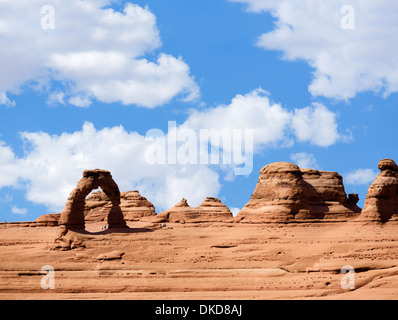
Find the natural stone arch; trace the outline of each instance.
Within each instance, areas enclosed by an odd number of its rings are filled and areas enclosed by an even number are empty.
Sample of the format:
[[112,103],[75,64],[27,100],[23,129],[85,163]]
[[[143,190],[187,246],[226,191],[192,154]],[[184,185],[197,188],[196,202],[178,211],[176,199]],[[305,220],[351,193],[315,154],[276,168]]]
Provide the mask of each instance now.
[[120,191],[116,183],[113,179],[110,172],[105,170],[96,169],[94,170],[87,170],[83,172],[83,176],[78,183],[76,188],[72,191],[60,216],[59,225],[64,225],[69,229],[84,229],[85,225],[85,218],[84,214],[85,200],[91,191],[95,189],[101,188],[111,202],[112,206],[108,215],[108,222],[109,228],[116,228],[125,227],[126,225],[120,206]]

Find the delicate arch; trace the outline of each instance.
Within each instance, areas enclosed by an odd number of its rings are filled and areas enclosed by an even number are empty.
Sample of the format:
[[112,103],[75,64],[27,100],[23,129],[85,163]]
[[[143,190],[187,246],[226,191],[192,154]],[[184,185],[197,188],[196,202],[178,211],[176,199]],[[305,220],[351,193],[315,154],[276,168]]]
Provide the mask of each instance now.
[[84,214],[85,200],[88,195],[92,190],[100,188],[102,189],[112,203],[112,207],[109,212],[108,217],[108,222],[109,228],[125,227],[126,225],[120,206],[120,191],[116,183],[113,179],[110,172],[105,170],[96,169],[94,170],[87,170],[83,172],[83,176],[78,183],[76,188],[71,193],[68,198],[67,202],[60,216],[59,225],[64,225],[70,229],[84,229],[85,225],[85,218]]

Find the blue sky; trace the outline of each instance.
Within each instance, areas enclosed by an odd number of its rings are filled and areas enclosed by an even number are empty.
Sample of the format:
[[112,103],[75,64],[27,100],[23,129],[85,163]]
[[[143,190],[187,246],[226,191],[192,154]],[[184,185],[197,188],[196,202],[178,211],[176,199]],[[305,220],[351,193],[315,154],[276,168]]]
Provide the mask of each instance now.
[[[359,193],[361,207],[368,187],[378,173],[377,162],[384,158],[397,159],[398,49],[395,40],[398,33],[397,5],[387,1],[371,4],[358,0],[350,2],[350,11],[342,11],[345,1],[324,1],[316,5],[311,1],[233,0],[103,1],[39,1],[13,0],[0,3],[0,219],[10,221],[34,220],[43,213],[61,212],[68,196],[85,169],[100,168],[110,170],[122,191],[137,189],[153,203],[159,212],[175,204],[184,196],[191,205],[199,205],[207,195],[219,197],[236,212],[248,202],[263,166],[276,161],[290,161],[302,166],[339,172],[343,176],[347,193]],[[148,130],[160,129],[167,135],[168,121],[176,121],[178,127],[198,131],[202,129],[249,129],[254,131],[253,169],[249,175],[234,175],[231,166],[189,164],[149,165],[143,158],[149,142],[144,138]],[[354,19],[354,25],[348,29],[342,27],[341,19]],[[40,11],[48,5],[53,11]]]

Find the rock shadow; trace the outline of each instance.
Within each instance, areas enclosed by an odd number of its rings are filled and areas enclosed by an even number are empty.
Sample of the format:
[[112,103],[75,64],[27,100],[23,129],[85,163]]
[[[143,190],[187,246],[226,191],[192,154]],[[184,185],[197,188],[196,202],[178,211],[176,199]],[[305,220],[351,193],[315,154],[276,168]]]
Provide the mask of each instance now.
[[151,232],[155,231],[153,229],[145,228],[135,228],[126,227],[122,228],[111,228],[103,230],[95,231],[90,231],[83,229],[74,229],[72,228],[68,230],[78,234],[87,235],[97,235],[118,234],[125,234],[140,233]]

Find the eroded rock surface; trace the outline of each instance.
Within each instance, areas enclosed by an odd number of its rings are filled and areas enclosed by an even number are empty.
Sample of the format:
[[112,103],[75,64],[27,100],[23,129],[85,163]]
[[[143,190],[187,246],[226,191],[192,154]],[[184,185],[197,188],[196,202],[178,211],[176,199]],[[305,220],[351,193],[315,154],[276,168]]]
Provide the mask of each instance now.
[[[154,216],[156,215],[155,208],[151,202],[144,197],[140,195],[138,191],[128,191],[126,192],[122,192],[120,198],[120,207],[124,217],[125,221],[138,221],[143,217]],[[86,199],[85,206],[85,217],[86,221],[106,221],[107,214],[112,206],[112,203],[103,191],[98,191],[93,193]]]
[[126,225],[120,206],[120,192],[116,183],[113,179],[109,171],[96,169],[94,170],[87,170],[83,172],[83,176],[78,183],[76,188],[71,193],[68,199],[65,207],[60,216],[59,225],[64,225],[68,228],[80,229],[84,229],[85,223],[85,214],[84,216],[85,201],[87,196],[91,191],[100,187],[104,192],[111,203],[112,204],[108,212],[107,219],[110,228],[117,227],[125,227]]
[[297,165],[286,162],[277,162],[265,166],[260,172],[258,183],[250,200],[240,212],[234,220],[247,223],[278,222],[284,223],[291,221],[330,219],[348,219],[354,217],[359,214],[361,210],[356,204],[358,200],[358,196],[354,194],[347,197],[344,187],[342,178],[337,172],[321,171],[310,169],[300,169]]
[[187,223],[210,222],[231,222],[233,218],[232,213],[226,205],[222,203],[220,199],[211,197],[207,197],[201,204],[199,207],[193,207],[189,206],[187,200],[183,198],[180,202],[173,207],[160,213],[158,216],[154,217],[151,221],[156,222],[174,222]]
[[381,172],[370,186],[368,190],[363,209],[360,219],[366,221],[371,221],[384,223],[390,220],[398,220],[398,166],[392,159],[384,159],[379,162],[378,167]]
[[58,222],[60,217],[60,214],[59,213],[55,213],[53,214],[45,214],[41,216],[31,223],[31,227],[35,226],[40,227],[51,227],[58,226]]

